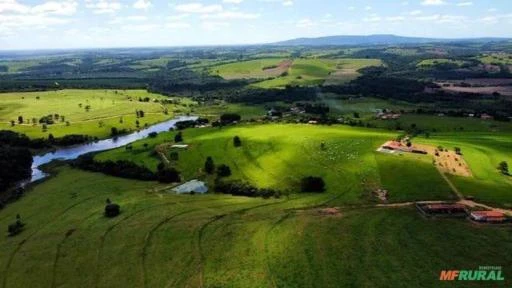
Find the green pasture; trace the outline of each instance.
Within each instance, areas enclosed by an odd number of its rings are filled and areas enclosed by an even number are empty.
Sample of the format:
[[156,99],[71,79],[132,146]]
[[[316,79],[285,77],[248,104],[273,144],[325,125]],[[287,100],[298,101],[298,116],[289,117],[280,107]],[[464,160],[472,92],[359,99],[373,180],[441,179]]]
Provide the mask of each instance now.
[[457,60],[445,58],[436,58],[432,59],[427,59],[420,61],[417,65],[417,67],[422,68],[426,68],[438,65],[447,64],[453,64],[459,66],[459,67],[467,63],[469,63],[468,62],[461,60]]
[[[165,151],[167,159],[171,159],[170,154],[176,151],[180,159],[169,164],[181,171],[184,181],[198,178],[213,183],[213,176],[206,175],[202,169],[207,156],[211,156],[216,164],[227,164],[232,170],[231,178],[245,181],[262,188],[275,188],[287,193],[298,193],[300,180],[307,176],[319,176],[325,179],[328,194],[335,195],[339,203],[363,203],[374,200],[372,192],[379,188],[389,189],[391,202],[398,202],[408,200],[433,199],[450,199],[452,195],[448,187],[430,161],[405,160],[393,155],[381,155],[374,151],[385,141],[396,138],[396,134],[374,130],[341,126],[328,127],[324,126],[273,124],[269,125],[248,125],[224,128],[211,128],[189,129],[183,131],[184,144],[189,144],[189,149],[169,148]],[[128,160],[154,170],[162,160],[154,151],[157,146],[163,144],[172,145],[175,133],[162,133],[155,138],[149,138],[133,143],[131,150],[120,148],[98,154],[95,159],[99,161],[114,160]],[[233,146],[233,136],[239,136],[244,144],[237,148]],[[430,189],[414,187],[419,182],[430,185]]]
[[[51,132],[56,138],[69,134],[84,134],[103,138],[110,135],[111,127],[115,127],[119,129],[136,130],[136,123],[138,119],[141,129],[145,124],[150,125],[172,118],[177,114],[181,114],[189,112],[194,103],[188,99],[169,98],[161,95],[150,93],[144,90],[56,90],[58,91],[4,93],[0,94],[0,129],[8,129],[23,133],[33,138],[47,137]],[[39,122],[40,118],[50,114],[58,114],[65,117],[63,122],[60,118],[55,124],[47,125],[47,131],[43,131],[43,126]],[[166,99],[176,99],[180,104],[162,104],[156,101]],[[143,110],[145,114],[144,118],[137,119],[136,110]],[[150,98],[150,102],[140,102],[139,98],[146,98]],[[18,123],[18,116],[23,116],[23,124]],[[36,124],[33,123],[32,118],[36,118]],[[9,122],[15,120],[14,126]],[[86,106],[91,106],[88,112]]]
[[426,139],[420,137],[414,140],[423,143],[428,143],[437,146],[442,146],[452,150],[456,147],[461,148],[465,160],[468,164],[474,177],[449,176],[451,180],[463,195],[475,197],[479,201],[485,202],[510,208],[512,205],[512,177],[503,175],[498,171],[497,167],[502,160],[512,164],[511,144],[512,142],[512,134],[508,133],[495,134],[483,133],[462,133],[453,135],[436,135]]
[[411,125],[416,125],[417,128],[423,130],[427,130],[433,133],[441,132],[446,133],[476,132],[504,133],[512,132],[512,123],[489,120],[483,120],[479,118],[459,117],[455,117],[432,115],[408,114],[403,114],[400,119],[394,120],[372,120],[369,122],[380,128],[395,130],[398,126],[402,129],[406,129],[411,127]]
[[491,54],[485,54],[478,57],[476,58],[480,61],[485,64],[497,64],[512,65],[512,54],[508,53],[495,53]]
[[[151,182],[132,181],[61,167],[56,176],[30,189],[25,197],[0,211],[0,227],[6,227],[19,213],[26,225],[22,233],[12,238],[0,232],[0,285],[7,288],[12,287],[391,287],[440,287],[439,276],[441,269],[476,269],[482,265],[503,266],[506,280],[502,282],[492,282],[492,287],[511,287],[507,256],[512,250],[509,231],[501,227],[484,226],[478,227],[464,220],[445,219],[429,220],[419,215],[413,207],[399,208],[340,207],[340,214],[333,216],[321,215],[314,206],[332,206],[332,194],[306,195],[269,199],[237,197],[218,195],[187,195],[179,196],[160,191],[164,186]],[[121,214],[112,220],[102,215],[106,197],[121,205]],[[482,287],[480,282],[456,282],[449,287]]]

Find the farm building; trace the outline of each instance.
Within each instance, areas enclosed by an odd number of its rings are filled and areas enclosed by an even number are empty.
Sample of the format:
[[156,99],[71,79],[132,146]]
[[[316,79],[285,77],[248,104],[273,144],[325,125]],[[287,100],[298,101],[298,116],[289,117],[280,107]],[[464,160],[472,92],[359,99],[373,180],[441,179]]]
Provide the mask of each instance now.
[[193,193],[191,192],[202,194],[208,192],[208,188],[206,184],[206,183],[203,182],[198,180],[192,180],[188,182],[187,182],[172,189],[172,191],[176,192],[178,194]]
[[425,150],[418,148],[414,146],[409,147],[401,142],[400,141],[396,141],[392,140],[394,141],[388,141],[381,146],[378,151],[382,152],[391,151],[407,152],[421,154],[429,154]]
[[401,151],[406,147],[404,146],[403,146],[401,142],[397,141],[388,141],[383,145],[381,146],[382,148],[390,150],[397,150]]
[[428,204],[423,207],[423,209],[428,213],[433,213],[437,214],[448,213],[448,214],[455,213],[466,213],[466,209],[464,205],[458,204]]
[[416,206],[423,214],[429,216],[438,215],[467,216],[467,211],[465,206],[461,204],[451,203],[417,203]]
[[189,145],[185,144],[177,144],[170,146],[173,148],[183,149],[187,149]]
[[470,218],[475,221],[479,222],[496,223],[502,223],[508,220],[505,214],[501,212],[497,211],[475,211],[470,214]]

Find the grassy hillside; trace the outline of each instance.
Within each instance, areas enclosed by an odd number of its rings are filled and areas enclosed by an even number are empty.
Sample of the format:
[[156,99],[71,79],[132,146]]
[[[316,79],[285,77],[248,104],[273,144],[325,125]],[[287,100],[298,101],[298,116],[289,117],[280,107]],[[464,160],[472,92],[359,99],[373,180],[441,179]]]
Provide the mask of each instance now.
[[[481,264],[508,267],[509,261],[505,256],[512,248],[508,230],[490,226],[477,227],[463,220],[428,220],[422,217],[412,208],[366,208],[354,206],[341,208],[341,214],[336,216],[320,215],[317,210],[307,208],[330,201],[330,195],[299,196],[272,200],[216,195],[206,196],[180,196],[155,192],[161,186],[154,183],[123,180],[61,167],[57,176],[35,187],[23,198],[0,212],[0,227],[6,227],[19,213],[26,224],[24,231],[15,237],[0,236],[0,286],[7,287],[345,287],[389,287],[390,282],[395,287],[439,287],[439,272],[444,269],[477,269]],[[102,212],[107,196],[121,205],[122,213],[115,219],[104,218]],[[482,287],[480,282],[455,282],[450,287]],[[511,283],[506,273],[506,282],[492,282],[493,287],[509,287]]]
[[[206,157],[211,156],[216,165],[223,164],[230,166],[233,174],[230,178],[243,180],[262,188],[273,188],[290,193],[300,192],[300,180],[307,176],[322,176],[326,182],[328,194],[336,195],[340,203],[362,203],[372,199],[371,192],[378,188],[387,188],[390,192],[390,201],[450,199],[452,196],[449,188],[432,165],[430,158],[415,159],[409,160],[390,155],[381,155],[375,152],[376,148],[387,140],[394,138],[397,134],[380,131],[342,126],[280,125],[247,125],[221,129],[217,128],[189,129],[183,132],[184,143],[191,146],[185,150],[167,148],[165,153],[169,160],[171,151],[179,154],[179,161],[170,161],[181,172],[184,179],[189,180],[197,178],[205,179],[213,183],[213,177],[205,175],[203,168]],[[162,133],[157,138],[138,141],[132,145],[132,151],[121,148],[101,153],[96,156],[98,161],[113,160],[128,160],[155,170],[161,159],[154,151],[158,145],[172,144],[175,133]],[[242,147],[233,147],[233,136],[239,136],[242,141]],[[415,188],[417,182],[430,184],[429,189]]]
[[[4,93],[0,94],[0,129],[8,129],[23,133],[30,137],[36,138],[41,137],[47,137],[50,133],[57,137],[69,134],[84,134],[102,138],[110,135],[111,127],[116,127],[120,129],[135,130],[137,117],[135,111],[142,110],[146,113],[144,118],[138,119],[141,127],[163,121],[174,117],[175,113],[183,113],[189,111],[188,105],[193,103],[189,100],[177,99],[181,104],[175,105],[158,103],[152,100],[171,99],[161,95],[149,93],[144,90],[57,90],[59,91]],[[47,125],[47,131],[43,131],[43,127],[39,122],[40,118],[50,114],[58,114],[65,117],[63,122],[60,118],[55,124]],[[18,124],[18,116],[23,116],[24,124]],[[151,100],[147,102],[140,102],[139,98],[143,99],[147,97]],[[15,121],[15,126],[11,126],[11,120]],[[32,118],[36,118],[36,124],[33,123]],[[88,111],[85,106],[91,106]],[[167,108],[168,114],[163,113]]]

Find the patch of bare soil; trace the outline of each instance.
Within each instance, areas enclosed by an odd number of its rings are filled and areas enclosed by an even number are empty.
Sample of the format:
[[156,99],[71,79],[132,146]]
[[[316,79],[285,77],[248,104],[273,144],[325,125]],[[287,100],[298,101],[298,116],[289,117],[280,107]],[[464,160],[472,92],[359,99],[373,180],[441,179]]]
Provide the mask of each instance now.
[[318,214],[325,216],[341,216],[340,208],[338,207],[330,207],[326,208],[322,208],[317,210]]
[[292,60],[282,60],[276,67],[268,68],[263,68],[263,71],[270,77],[275,77],[280,76],[284,73],[288,71],[291,66],[292,66],[293,62]]
[[341,84],[347,82],[356,78],[360,75],[359,74],[356,70],[357,69],[340,69],[331,73],[327,79],[325,80],[324,85],[332,85]]

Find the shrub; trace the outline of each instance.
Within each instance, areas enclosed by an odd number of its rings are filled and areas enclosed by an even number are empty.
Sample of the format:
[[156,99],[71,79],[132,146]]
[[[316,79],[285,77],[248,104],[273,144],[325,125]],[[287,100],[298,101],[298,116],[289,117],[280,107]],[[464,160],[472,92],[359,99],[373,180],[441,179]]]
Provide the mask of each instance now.
[[498,168],[502,174],[507,175],[509,175],[509,170],[508,163],[506,161],[502,161],[501,163],[500,161]]
[[218,177],[229,177],[231,175],[231,171],[229,166],[224,164],[222,164],[217,167],[217,173]]
[[215,167],[212,157],[208,156],[205,162],[204,168],[206,173],[211,174],[213,174]]
[[214,188],[216,192],[238,196],[255,197],[261,197],[268,198],[273,196],[276,197],[280,197],[280,192],[277,190],[266,188],[260,189],[249,184],[245,182],[237,181],[231,181],[227,182],[221,181],[216,181]]
[[240,147],[242,144],[241,140],[239,136],[235,136],[233,139],[233,143],[234,147]]
[[307,177],[302,178],[301,183],[301,191],[304,192],[315,192],[317,193],[326,191],[325,190],[325,184],[324,180],[320,177],[309,176]]
[[157,178],[159,182],[166,183],[172,183],[179,182],[181,181],[180,176],[180,174],[176,169],[172,168],[164,168],[159,170],[157,173]]
[[169,159],[173,161],[177,161],[179,160],[179,156],[178,152],[174,151],[172,152],[171,152],[169,156],[171,158]]
[[241,116],[239,114],[231,113],[224,113],[226,114],[222,114],[220,118],[221,123],[226,124],[228,124],[240,121],[241,120]]
[[22,232],[23,228],[25,225],[21,220],[21,218],[19,214],[16,217],[16,222],[8,225],[8,232],[11,237],[16,235]]
[[158,134],[157,132],[152,132],[148,134],[148,137],[151,138],[156,138]]
[[174,140],[176,143],[183,142],[183,137],[182,132],[179,132],[175,135]]
[[107,203],[105,207],[104,215],[109,218],[112,218],[118,216],[120,213],[120,205],[113,203],[110,202],[110,199],[107,199]]

